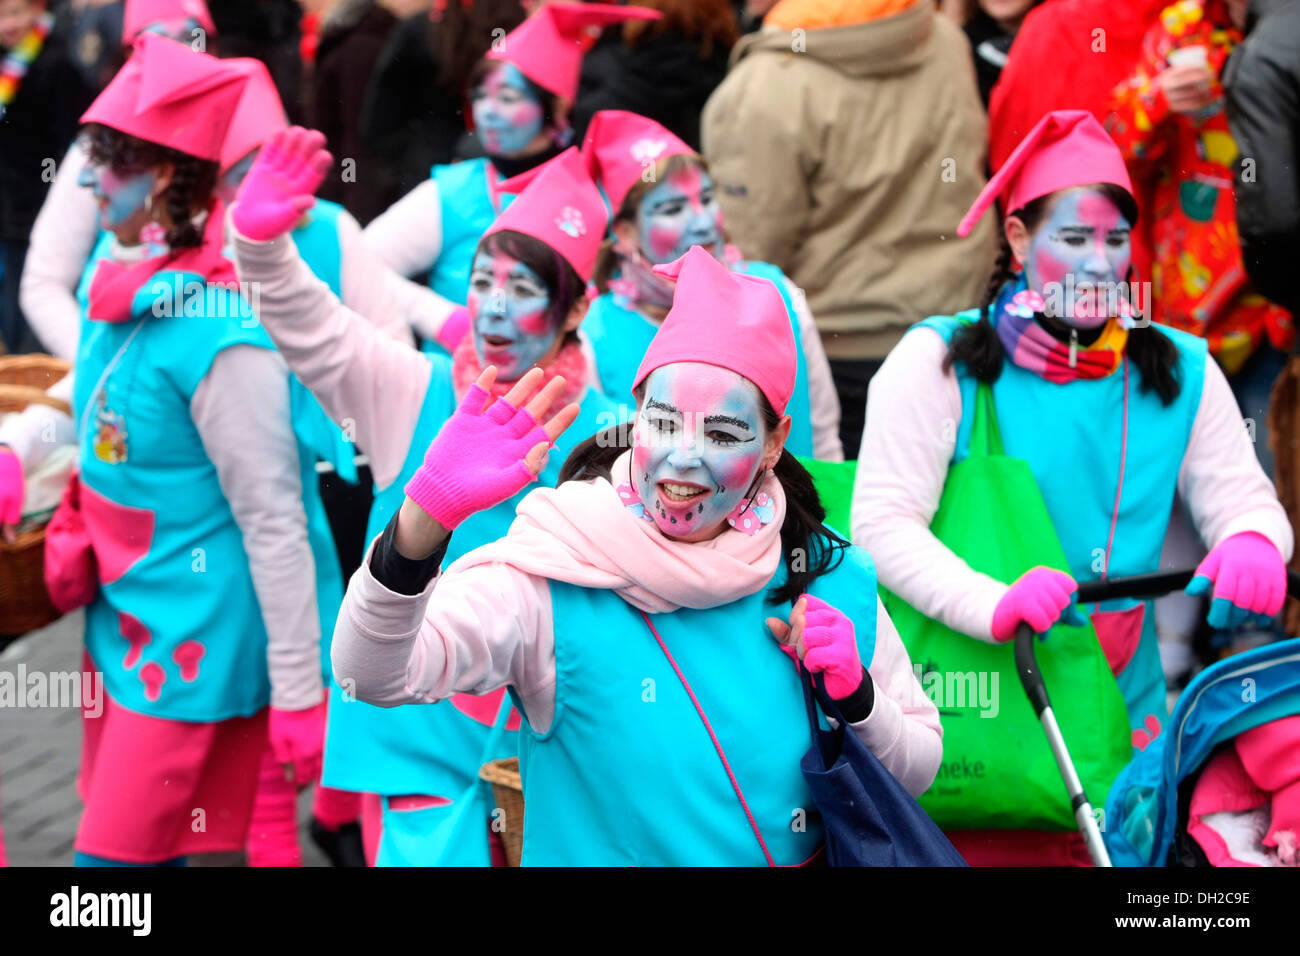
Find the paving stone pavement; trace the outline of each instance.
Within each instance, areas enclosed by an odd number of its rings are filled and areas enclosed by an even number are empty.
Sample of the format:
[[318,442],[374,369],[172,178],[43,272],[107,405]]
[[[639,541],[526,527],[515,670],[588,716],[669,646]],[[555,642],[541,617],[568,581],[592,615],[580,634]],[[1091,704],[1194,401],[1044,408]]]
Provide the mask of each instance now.
[[[75,788],[81,741],[79,707],[0,707],[0,817],[10,866],[71,866],[73,859],[73,841],[82,807]],[[17,675],[20,662],[28,674],[78,671],[81,665],[83,616],[76,613],[19,640],[0,653],[0,669]],[[310,818],[310,791],[306,791],[298,803],[305,866],[328,866],[328,862],[307,836],[306,826]],[[206,860],[208,865],[243,865],[239,855]]]

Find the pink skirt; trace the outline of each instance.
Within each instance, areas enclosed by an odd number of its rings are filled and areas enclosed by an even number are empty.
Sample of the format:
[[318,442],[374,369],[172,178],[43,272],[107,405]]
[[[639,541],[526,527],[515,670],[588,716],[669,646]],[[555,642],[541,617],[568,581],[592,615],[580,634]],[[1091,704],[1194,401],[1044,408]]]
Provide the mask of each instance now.
[[[252,716],[211,723],[184,722],[147,716],[122,707],[105,694],[103,711],[97,719],[83,715],[83,742],[78,791],[85,805],[75,844],[77,851],[122,862],[148,864],[196,853],[243,850],[256,788],[261,755],[267,744],[267,709]],[[87,656],[86,670],[94,670]]]

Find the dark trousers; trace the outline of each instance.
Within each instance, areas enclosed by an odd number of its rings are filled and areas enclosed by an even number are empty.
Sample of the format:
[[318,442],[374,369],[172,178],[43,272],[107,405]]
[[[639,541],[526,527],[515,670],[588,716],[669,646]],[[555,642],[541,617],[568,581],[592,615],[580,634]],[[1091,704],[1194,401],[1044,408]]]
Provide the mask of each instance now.
[[6,352],[13,354],[21,354],[44,351],[43,346],[28,326],[19,304],[19,286],[23,270],[27,248],[27,240],[18,241],[6,240],[0,243],[0,333]]
[[884,359],[868,359],[864,360],[829,360],[830,368],[839,399],[841,412],[839,433],[846,460],[856,460],[860,449],[865,422],[867,393],[870,380],[883,363]]

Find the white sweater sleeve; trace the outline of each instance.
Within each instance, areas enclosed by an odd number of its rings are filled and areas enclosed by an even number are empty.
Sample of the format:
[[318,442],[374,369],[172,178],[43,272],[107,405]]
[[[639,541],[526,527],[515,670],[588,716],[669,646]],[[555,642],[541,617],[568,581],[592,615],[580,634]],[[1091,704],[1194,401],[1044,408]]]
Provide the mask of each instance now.
[[541,734],[550,728],[555,708],[555,660],[551,602],[548,582],[503,564],[486,564],[435,577],[421,594],[405,596],[388,590],[369,570],[373,544],[350,581],[337,622],[332,647],[332,666],[340,686],[358,699],[381,706],[436,702],[462,692],[480,695],[511,683],[522,698],[531,726]]
[[458,306],[427,287],[406,279],[384,263],[364,239],[361,228],[354,218],[344,210],[337,219],[341,256],[341,283],[343,303],[400,342],[412,344],[411,329],[415,329],[425,339],[434,339],[451,313]]
[[81,312],[75,293],[99,234],[98,209],[91,190],[78,185],[77,181],[86,161],[85,152],[74,142],[67,152],[33,226],[20,287],[20,303],[29,324],[46,349],[52,354],[69,361],[75,360],[79,335]]
[[992,613],[1009,586],[971,568],[928,530],[941,498],[962,412],[960,391],[954,374],[941,368],[947,347],[940,335],[924,327],[904,335],[869,384],[866,421],[852,501],[852,540],[873,555],[881,584],[926,615],[974,637],[991,642]]
[[867,671],[874,683],[875,697],[871,713],[865,720],[851,725],[865,745],[913,796],[920,796],[933,781],[942,760],[942,728],[937,708],[925,693],[913,669],[909,654],[879,597],[874,657]]
[[1256,531],[1272,541],[1287,562],[1291,558],[1294,546],[1293,531],[1272,484],[1259,463],[1234,396],[1217,362],[1207,358],[1204,380],[1198,409],[1178,478],[1178,489],[1206,546],[1212,548],[1229,536],[1246,531]]
[[363,232],[364,239],[381,261],[403,276],[411,276],[430,269],[439,257],[442,247],[440,194],[437,184],[432,178],[417,186],[368,225]]
[[837,392],[818,328],[808,306],[805,292],[787,279],[786,285],[798,317],[809,390],[811,422],[813,433],[813,454],[816,459],[831,462],[844,462],[844,453],[839,434],[841,411]]
[[433,371],[428,359],[416,350],[385,333],[341,303],[298,256],[294,242],[288,235],[264,242],[246,239],[229,223],[228,228],[239,279],[257,289],[257,315],[298,379],[311,391],[334,422],[351,430],[350,437],[368,455],[376,486],[382,489],[397,478],[405,461]]
[[272,707],[298,711],[319,704],[323,693],[320,662],[320,626],[316,595],[314,558],[308,540],[297,444],[290,423],[288,373],[282,356],[272,350],[238,344],[219,352],[191,398],[191,413],[205,449],[217,470],[218,480],[240,530],[268,637],[268,660],[272,689]]
[[[28,405],[22,412],[5,417],[0,422],[0,445],[8,446],[18,458],[26,472],[31,473],[41,465],[52,451],[61,446],[75,444],[77,437],[76,423],[71,416],[48,405],[34,403]],[[70,371],[67,375],[46,390],[47,395],[65,402],[71,407],[75,372]]]

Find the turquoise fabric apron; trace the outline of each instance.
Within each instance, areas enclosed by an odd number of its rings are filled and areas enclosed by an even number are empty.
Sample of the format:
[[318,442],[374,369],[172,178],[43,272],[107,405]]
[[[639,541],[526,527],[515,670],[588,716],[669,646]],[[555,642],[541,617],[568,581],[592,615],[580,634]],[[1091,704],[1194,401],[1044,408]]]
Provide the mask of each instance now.
[[[1157,571],[1181,465],[1201,398],[1207,352],[1205,340],[1164,326],[1153,326],[1168,336],[1178,350],[1180,395],[1168,408],[1154,391],[1142,391],[1140,373],[1129,362],[1127,452],[1117,513],[1116,495],[1124,437],[1125,375],[1123,367],[1106,378],[1055,384],[1007,359],[992,389],[1006,455],[1026,460],[1035,476],[1074,577],[1080,583],[1102,578],[1113,515],[1116,519],[1107,577],[1123,577]],[[1151,736],[1167,722],[1164,680],[1158,653],[1152,604],[1124,600],[1105,603],[1093,617],[1099,637],[1113,663],[1134,731]],[[957,371],[963,410],[953,463],[968,455],[976,381],[960,364]],[[931,328],[948,341],[962,322],[977,320],[979,309],[948,317],[930,317],[908,331]],[[994,306],[995,323],[1001,306]]]
[[[551,582],[557,674],[555,718],[544,735],[525,724],[518,739],[526,810],[522,864],[549,866],[765,866],[763,851],[694,706],[640,613],[612,592]],[[799,674],[764,624],[767,616],[787,617],[790,607],[767,604],[766,589],[718,608],[651,615],[653,622],[709,720],[772,857],[778,865],[800,864],[814,856],[823,841],[821,818],[799,767],[810,742]],[[852,618],[862,659],[869,666],[874,650],[877,608],[875,570],[866,552],[851,547],[837,569],[817,580],[811,591]],[[782,567],[768,587],[785,579]]]
[[[626,402],[631,394],[637,371],[658,327],[612,292],[606,292],[592,301],[582,326],[583,335],[590,343],[596,358],[597,370],[604,393],[616,401]],[[771,280],[780,292],[790,318],[796,346],[797,364],[794,390],[786,411],[792,417],[791,431],[786,446],[793,454],[803,457],[813,457],[813,441],[808,380],[798,316],[788,292],[784,276],[777,267],[762,262],[744,262],[738,271]]]
[[[465,792],[481,764],[481,756],[502,691],[478,699],[465,695],[435,704],[380,708],[355,699],[332,681],[323,780],[328,786],[394,796],[411,794],[453,796]],[[376,491],[367,529],[367,541],[380,534],[404,498],[404,487],[422,461],[429,444],[456,407],[449,359],[432,355],[430,382],[403,469],[395,480]],[[607,398],[591,389],[581,398],[579,419],[556,440],[538,483],[552,486],[573,446],[613,423],[616,410]],[[452,534],[444,567],[472,549],[506,535],[517,505],[533,486],[491,509],[471,515]],[[515,755],[517,716],[503,738],[499,758]],[[403,812],[403,820],[425,819],[436,826],[441,808]]]
[[143,285],[132,306],[135,318],[117,324],[86,319],[85,298],[91,274],[111,243],[105,234],[88,266],[78,295],[83,305],[73,403],[78,430],[82,504],[100,568],[101,588],[87,611],[84,642],[115,703],[153,717],[207,723],[256,713],[270,701],[266,635],[241,534],[188,409],[194,392],[219,352],[234,345],[274,346],[238,293],[205,285],[203,276],[163,271]]

